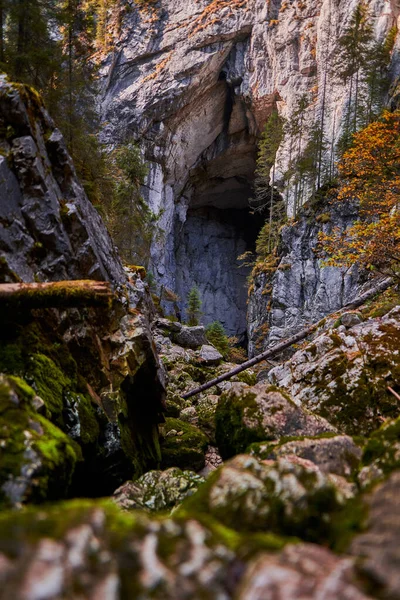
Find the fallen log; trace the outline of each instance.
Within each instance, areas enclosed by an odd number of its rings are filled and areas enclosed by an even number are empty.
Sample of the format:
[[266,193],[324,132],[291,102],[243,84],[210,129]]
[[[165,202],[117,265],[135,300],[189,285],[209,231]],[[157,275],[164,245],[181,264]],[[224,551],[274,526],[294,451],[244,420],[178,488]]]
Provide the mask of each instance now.
[[[243,363],[232,370],[202,385],[201,386],[182,395],[182,399],[187,399],[200,393],[212,387],[217,384],[227,380],[234,376],[251,367],[278,354],[289,347],[298,342],[303,340],[316,331],[321,325],[323,320],[313,324],[301,330],[296,334],[277,344],[265,351],[261,354]],[[324,318],[327,319],[334,316],[338,317],[349,310],[353,310],[361,306],[377,294],[386,290],[393,284],[393,278],[387,278],[348,304],[338,311]]]
[[19,309],[66,308],[70,307],[91,306],[107,305],[113,297],[110,283],[101,281],[83,280],[75,280],[73,281],[66,281],[43,283],[20,283],[0,284],[0,305],[4,316],[4,309]]

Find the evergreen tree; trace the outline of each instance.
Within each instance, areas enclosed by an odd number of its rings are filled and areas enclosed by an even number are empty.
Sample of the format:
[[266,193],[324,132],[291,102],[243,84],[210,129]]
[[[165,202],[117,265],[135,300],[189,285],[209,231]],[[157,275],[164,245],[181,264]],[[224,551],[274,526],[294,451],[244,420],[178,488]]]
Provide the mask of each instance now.
[[200,295],[198,288],[194,285],[189,292],[187,300],[187,307],[186,311],[188,323],[189,326],[195,326],[199,325],[200,321],[201,314],[201,304],[202,306]]
[[147,266],[150,256],[150,247],[155,225],[155,219],[140,193],[140,188],[147,173],[147,168],[144,162],[139,149],[135,144],[131,143],[117,148],[111,157],[116,183],[114,192],[111,196],[111,202],[104,206],[104,210],[108,227],[116,242],[124,259],[129,263],[133,262]]
[[[261,137],[257,161],[255,184],[255,198],[250,203],[253,207],[256,206],[256,210],[264,210],[267,208],[269,215],[269,231],[272,232],[273,222],[282,219],[281,197],[277,192],[275,187],[276,165],[276,157],[278,150],[283,138],[284,128],[284,121],[279,115],[277,110],[274,110],[267,122]],[[270,236],[270,249],[272,249],[272,241]]]
[[303,181],[303,172],[301,162],[299,164],[299,160],[303,153],[304,127],[305,113],[309,105],[308,95],[304,94],[300,98],[297,107],[292,116],[292,128],[295,139],[295,144],[297,147],[295,170],[294,168],[295,176],[294,210],[293,211],[295,218],[298,212],[298,211],[302,204],[304,179]]
[[219,321],[215,321],[207,326],[206,331],[206,335],[207,339],[210,343],[214,345],[224,358],[226,358],[230,351],[229,340],[227,336],[223,326]]
[[[2,37],[3,53],[3,61],[6,71],[12,80],[30,84],[37,88],[40,92],[45,93],[49,82],[61,66],[61,55],[59,45],[57,40],[51,31],[51,25],[57,17],[58,11],[57,1],[53,0],[8,0],[3,3],[3,26],[6,24]],[[5,15],[7,18],[4,23]]]
[[361,123],[362,115],[362,105],[364,86],[366,82],[369,62],[371,55],[371,49],[373,42],[373,32],[369,15],[368,7],[365,1],[361,0],[358,4],[343,35],[339,38],[336,56],[336,72],[340,79],[349,86],[349,98],[343,135],[339,147],[341,153],[350,145],[352,137]]

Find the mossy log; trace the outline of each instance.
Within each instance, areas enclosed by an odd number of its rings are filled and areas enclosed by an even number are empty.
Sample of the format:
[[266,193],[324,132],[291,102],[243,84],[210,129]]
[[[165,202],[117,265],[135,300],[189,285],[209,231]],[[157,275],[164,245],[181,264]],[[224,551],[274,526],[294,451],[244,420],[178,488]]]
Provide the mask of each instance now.
[[70,307],[106,305],[111,302],[113,295],[110,283],[90,280],[76,280],[72,281],[66,281],[43,283],[20,283],[0,284],[0,308],[17,309],[67,308]]
[[356,309],[372,298],[377,294],[382,292],[389,288],[394,283],[392,278],[385,279],[350,303],[346,305],[340,310],[326,317],[326,318],[303,329],[293,336],[275,345],[259,355],[243,363],[232,370],[222,375],[183,395],[182,398],[187,399],[204,391],[212,387],[217,384],[227,380],[247,369],[282,352],[282,351],[303,340],[313,333],[329,318],[334,316],[339,317],[345,312]]

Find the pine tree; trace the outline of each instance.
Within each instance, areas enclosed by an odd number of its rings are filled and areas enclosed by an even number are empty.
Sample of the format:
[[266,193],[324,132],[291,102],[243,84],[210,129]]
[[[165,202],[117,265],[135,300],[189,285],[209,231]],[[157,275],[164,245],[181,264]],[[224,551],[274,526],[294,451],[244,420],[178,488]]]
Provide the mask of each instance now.
[[136,144],[131,143],[117,148],[112,155],[112,162],[116,184],[114,192],[111,196],[111,204],[106,205],[105,210],[107,224],[119,248],[124,259],[129,263],[135,263],[147,266],[150,256],[150,247],[155,225],[155,219],[140,193],[140,188],[147,174],[147,167]]
[[339,39],[336,55],[336,71],[338,76],[344,83],[349,85],[349,98],[343,134],[339,147],[341,154],[349,146],[353,135],[357,130],[361,122],[363,98],[363,91],[367,76],[368,64],[370,59],[373,40],[373,31],[370,21],[368,7],[365,1],[361,0],[358,4],[350,20],[349,25]]
[[60,68],[61,60],[58,42],[51,33],[50,26],[57,15],[57,3],[53,0],[14,0],[3,3],[3,20],[7,13],[6,28],[3,32],[3,60],[7,72],[12,80],[30,84],[37,88],[42,93],[46,92],[48,83],[52,78],[55,72]]
[[[268,206],[269,220],[269,231],[272,231],[273,224],[274,220],[280,219],[282,215],[281,207],[274,206],[281,203],[281,197],[276,191],[275,187],[276,165],[276,156],[284,135],[284,122],[275,109],[266,124],[260,140],[257,162],[255,184],[255,199],[252,201],[258,211],[265,210]],[[272,248],[272,241],[270,237],[270,251]],[[277,214],[275,214],[277,207]]]
[[224,358],[226,358],[230,351],[229,340],[227,336],[223,326],[219,321],[215,321],[207,326],[206,331],[206,335],[207,339],[210,343],[214,345]]
[[194,285],[189,292],[187,300],[187,307],[186,311],[188,324],[190,326],[198,326],[200,322],[201,312],[201,306],[202,306],[199,289]]

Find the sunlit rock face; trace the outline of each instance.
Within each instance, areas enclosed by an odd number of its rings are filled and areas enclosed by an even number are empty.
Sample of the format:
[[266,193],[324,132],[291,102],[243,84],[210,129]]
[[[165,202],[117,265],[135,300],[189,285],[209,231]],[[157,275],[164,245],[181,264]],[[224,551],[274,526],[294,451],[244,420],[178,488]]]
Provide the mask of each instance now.
[[[193,282],[199,286],[204,302],[204,321],[219,318],[231,333],[242,333],[244,325],[242,313],[245,309],[243,284],[246,273],[237,269],[236,254],[252,248],[259,223],[254,219],[246,230],[248,200],[253,182],[258,138],[274,105],[288,120],[296,109],[301,96],[307,93],[310,103],[304,114],[304,130],[308,131],[320,112],[327,65],[326,57],[350,19],[357,1],[321,0],[270,0],[189,0],[184,3],[177,0],[162,0],[139,7],[134,3],[120,16],[121,24],[115,39],[115,48],[103,64],[102,110],[105,124],[104,140],[110,144],[132,138],[140,141],[151,168],[143,194],[158,217],[159,234],[152,247],[152,269],[158,283],[178,292],[183,301]],[[349,90],[337,77],[327,77],[325,133],[329,141],[338,140]],[[384,39],[396,21],[400,9],[395,1],[373,0],[368,4],[377,39]],[[278,178],[286,170],[290,155],[290,142],[285,138],[278,152]],[[241,211],[242,228],[231,225],[237,210]],[[393,55],[393,79],[397,72],[398,40]],[[289,194],[289,213],[293,201]]]

